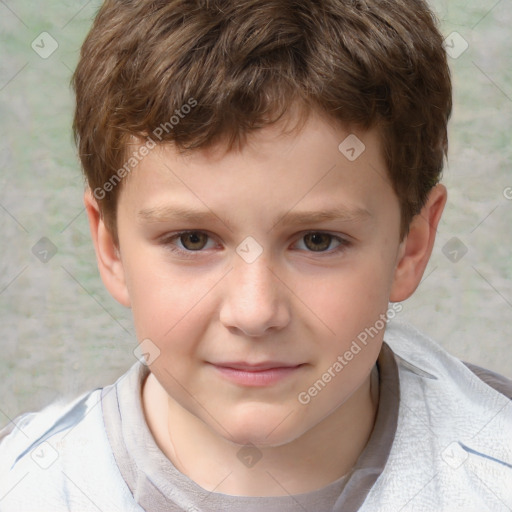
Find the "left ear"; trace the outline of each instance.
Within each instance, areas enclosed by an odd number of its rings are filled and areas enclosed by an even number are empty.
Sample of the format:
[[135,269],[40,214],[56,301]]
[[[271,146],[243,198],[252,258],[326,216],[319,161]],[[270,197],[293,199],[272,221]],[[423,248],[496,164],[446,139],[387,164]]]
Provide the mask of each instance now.
[[409,231],[405,239],[401,242],[390,295],[390,302],[400,302],[410,297],[419,285],[431,255],[439,222],[447,199],[447,191],[444,185],[438,184],[431,190],[427,201],[420,213],[412,219]]

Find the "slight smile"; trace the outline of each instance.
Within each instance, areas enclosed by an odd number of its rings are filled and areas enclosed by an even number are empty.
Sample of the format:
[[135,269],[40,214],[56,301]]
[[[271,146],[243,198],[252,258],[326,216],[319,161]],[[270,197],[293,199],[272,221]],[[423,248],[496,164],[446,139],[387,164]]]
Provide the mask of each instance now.
[[224,377],[234,383],[242,386],[253,387],[260,387],[272,385],[292,375],[305,365],[304,364],[292,365],[280,362],[269,362],[252,365],[244,362],[228,362],[224,363],[209,363]]

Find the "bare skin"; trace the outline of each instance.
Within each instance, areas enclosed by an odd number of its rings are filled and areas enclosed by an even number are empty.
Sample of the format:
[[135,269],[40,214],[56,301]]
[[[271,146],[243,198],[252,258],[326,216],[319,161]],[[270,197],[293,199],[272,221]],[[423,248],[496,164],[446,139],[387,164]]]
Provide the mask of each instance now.
[[[446,200],[446,188],[436,185],[420,215],[413,218],[407,238],[400,240],[400,206],[386,173],[377,131],[355,132],[367,149],[352,163],[337,147],[352,131],[334,126],[320,116],[312,116],[300,132],[284,134],[278,125],[251,135],[243,149],[226,153],[219,148],[182,155],[169,146],[151,151],[122,185],[118,208],[118,247],[104,225],[91,192],[86,193],[85,200],[101,274],[107,288],[120,303],[132,308],[138,340],[150,339],[159,352],[143,390],[143,403],[148,425],[159,447],[178,469],[206,489],[233,495],[272,496],[303,493],[320,488],[348,473],[366,445],[374,423],[377,405],[375,379],[370,378],[383,341],[384,328],[365,346],[305,405],[298,400],[348,349],[364,328],[374,326],[392,303],[408,298],[418,286],[432,250],[437,226]],[[276,371],[265,384],[251,382],[253,367],[232,368],[240,363],[288,369]],[[254,467],[247,467],[237,455],[245,444],[262,457]]]

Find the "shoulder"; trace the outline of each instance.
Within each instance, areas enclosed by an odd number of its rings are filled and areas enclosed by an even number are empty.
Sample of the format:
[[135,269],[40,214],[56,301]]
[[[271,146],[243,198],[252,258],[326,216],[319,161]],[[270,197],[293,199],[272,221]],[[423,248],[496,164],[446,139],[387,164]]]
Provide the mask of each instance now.
[[94,390],[70,402],[55,403],[38,413],[25,414],[11,422],[0,434],[0,510],[7,512],[18,512],[38,510],[70,510],[74,511],[105,510],[141,510],[130,505],[130,494],[117,468],[104,427],[101,403],[102,390]]
[[33,450],[45,443],[48,445],[50,440],[54,442],[64,434],[78,427],[92,408],[92,403],[100,398],[97,390],[69,402],[61,400],[50,405],[38,413],[27,413],[10,422],[0,433],[0,442],[1,466],[2,470],[15,468],[27,455],[31,456]]
[[449,384],[458,387],[463,395],[467,396],[488,394],[493,396],[497,394],[512,400],[512,380],[494,372],[470,363],[463,362],[450,354],[439,344],[409,324],[396,323],[390,325],[386,331],[385,339],[392,349],[399,365],[403,371],[421,376],[431,381],[438,381],[443,385]]
[[[400,393],[398,426],[387,465],[376,484],[368,503],[393,503],[383,510],[430,510],[499,511],[503,503],[512,503],[512,403],[506,393],[506,379],[501,377],[491,380],[489,371],[479,375],[458,359],[452,356],[433,340],[410,326],[391,323],[385,335],[385,341],[393,351],[399,372]],[[422,488],[420,493],[412,487]]]
[[504,376],[487,369],[481,367],[467,362],[463,363],[479,378],[488,385],[511,400],[512,400],[512,380],[507,378]]

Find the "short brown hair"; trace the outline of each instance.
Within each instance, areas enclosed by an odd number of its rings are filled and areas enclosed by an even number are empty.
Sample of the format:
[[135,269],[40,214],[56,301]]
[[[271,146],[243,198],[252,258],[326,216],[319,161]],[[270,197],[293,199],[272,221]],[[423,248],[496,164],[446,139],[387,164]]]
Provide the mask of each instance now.
[[[297,104],[306,115],[314,109],[335,121],[367,129],[377,125],[381,135],[389,176],[401,205],[402,237],[407,233],[410,220],[421,210],[432,187],[439,181],[447,148],[447,125],[452,106],[450,74],[442,38],[433,15],[424,0],[236,0],[105,0],[81,49],[81,57],[73,78],[76,95],[76,109],[73,127],[85,176],[91,189],[102,192],[96,195],[108,227],[116,236],[116,206],[120,188],[117,184],[131,170],[126,165],[129,144],[134,138],[155,142],[151,134],[156,132],[160,143],[172,142],[183,151],[205,148],[223,141],[231,148],[242,143],[250,132],[278,121]],[[132,154],[131,167],[137,163]]]

